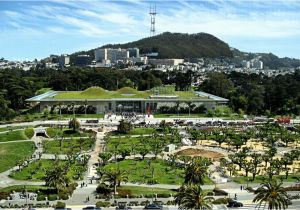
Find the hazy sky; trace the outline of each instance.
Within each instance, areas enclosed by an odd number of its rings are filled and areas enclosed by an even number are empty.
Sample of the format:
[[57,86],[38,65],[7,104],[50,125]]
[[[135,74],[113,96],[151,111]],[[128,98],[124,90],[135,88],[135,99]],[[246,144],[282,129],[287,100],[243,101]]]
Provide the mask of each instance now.
[[244,51],[259,52],[272,52],[282,57],[286,56],[300,58],[300,0],[209,0],[187,1],[182,0],[174,1],[163,0],[159,1],[147,1],[129,0],[125,1],[83,0],[19,1],[0,1],[0,57],[12,60],[20,60],[46,57],[51,54],[60,54],[95,48],[107,43],[122,43],[135,40],[149,36],[150,23],[149,10],[150,3],[156,2],[157,12],[156,25],[157,33],[168,31],[172,32],[193,33],[203,32],[210,33],[225,41],[231,46]]

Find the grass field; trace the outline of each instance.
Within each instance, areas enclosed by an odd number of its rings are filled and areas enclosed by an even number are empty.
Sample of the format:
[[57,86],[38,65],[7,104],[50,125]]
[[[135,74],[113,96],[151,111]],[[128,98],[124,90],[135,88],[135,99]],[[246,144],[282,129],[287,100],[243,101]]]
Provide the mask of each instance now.
[[161,194],[165,193],[172,194],[173,194],[177,191],[173,190],[160,188],[155,187],[151,188],[149,187],[131,186],[120,186],[122,187],[118,187],[118,189],[131,191],[132,195],[144,195]]
[[[144,159],[146,160],[125,160],[115,163],[111,163],[103,167],[106,169],[119,168],[128,172],[128,176],[129,182],[135,182],[146,183],[153,180],[157,183],[162,184],[170,184],[179,185],[183,183],[184,179],[184,170],[179,168],[173,169],[165,162],[159,159],[155,160],[150,160]],[[205,183],[210,184],[212,183],[210,179],[206,178]],[[152,178],[152,170],[154,169],[153,174]],[[149,165],[150,162],[150,167]]]
[[67,139],[63,140],[60,142],[59,140],[51,141],[43,141],[43,145],[44,153],[53,154],[68,154],[69,151],[77,152],[90,150],[94,144],[94,140],[93,140],[89,138],[83,138],[81,139]]
[[27,128],[26,127],[20,126],[8,126],[6,127],[2,127],[0,128],[0,132],[11,131],[19,129]]
[[1,133],[0,136],[0,142],[4,142],[20,140],[27,140],[31,138],[32,136],[31,137],[32,132],[29,134],[28,132],[29,136],[26,135],[25,130],[17,130],[15,131],[10,131],[5,133]]
[[[53,97],[56,99],[100,99],[121,98],[149,98],[149,97],[154,94],[150,91],[139,91],[135,89],[127,87],[124,87],[116,91],[109,91],[102,89],[104,88],[96,87],[92,87],[82,91],[72,91],[60,92],[56,95]],[[170,95],[174,95],[179,97],[180,98],[199,98],[196,94],[191,91],[175,91]]]
[[[242,184],[247,184],[248,181],[249,185],[251,183],[262,183],[265,179],[269,179],[268,178],[267,176],[256,176],[255,180],[253,181],[252,182],[252,177],[249,176],[248,178],[246,177],[233,177],[232,180],[237,183]],[[283,180],[285,182],[296,182],[298,178],[299,180],[300,178],[300,173],[296,174],[292,174],[288,176],[288,180],[287,178],[286,180],[284,175],[277,175],[273,176],[273,179],[277,179],[278,181]],[[249,182],[248,180],[249,177]]]
[[[46,171],[53,167],[53,164],[62,164],[66,167],[67,165],[67,161],[59,161],[59,163],[55,163],[55,161],[53,160],[37,160],[39,161],[31,162],[28,166],[28,167],[23,168],[19,171],[14,172],[9,176],[14,179],[19,180],[20,180],[42,181],[45,177]],[[72,180],[76,179],[81,178],[82,174],[85,170],[83,166],[76,164],[72,164],[74,165],[71,165],[67,173],[67,176]]]
[[115,132],[112,133],[112,136],[123,136],[138,135],[142,135],[151,134],[157,130],[153,128],[136,128],[132,129],[128,134],[122,134]]
[[58,128],[47,128],[46,131],[49,137],[51,138],[58,137],[58,138],[61,137],[87,137],[88,135],[88,133],[78,132],[80,131],[73,132],[72,130],[66,129],[62,129],[62,130]]
[[[96,119],[100,118],[104,118],[104,113],[92,114],[76,114],[75,112],[75,117],[78,118],[98,118]],[[74,115],[72,114],[62,114],[61,118],[62,117],[64,119],[69,119],[74,117]],[[59,116],[58,117],[59,119]]]
[[33,142],[17,142],[15,143],[11,143],[1,144],[0,147],[0,172],[6,171],[7,170],[17,165],[18,161],[22,160],[26,157],[32,155],[35,149],[35,146]]
[[158,118],[196,118],[207,117],[207,115],[205,114],[195,114],[191,113],[190,115],[188,114],[182,114],[178,113],[180,114],[175,113],[167,114],[158,113],[153,115],[155,116],[153,117]]

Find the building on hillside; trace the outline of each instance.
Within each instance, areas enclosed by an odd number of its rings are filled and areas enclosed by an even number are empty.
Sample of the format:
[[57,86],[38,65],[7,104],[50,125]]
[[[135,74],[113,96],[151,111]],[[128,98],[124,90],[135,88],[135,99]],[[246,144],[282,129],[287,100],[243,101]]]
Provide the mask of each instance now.
[[66,55],[61,55],[59,58],[59,66],[62,67],[69,66],[70,64],[70,56],[65,54]]
[[203,106],[208,109],[214,109],[216,105],[227,104],[228,99],[223,98],[203,92],[191,91],[175,91],[175,87],[174,89],[167,87],[159,87],[146,91],[139,91],[131,88],[125,87],[115,91],[108,91],[98,87],[92,87],[82,91],[52,91],[27,99],[26,101],[35,105],[42,111],[45,109],[59,104],[67,106],[74,105],[83,105],[87,103],[90,106],[95,107],[97,113],[112,112],[125,112],[148,113],[158,112],[163,107],[175,107],[181,104],[185,106],[189,103],[191,103],[198,107]]
[[90,65],[92,61],[92,57],[90,55],[84,54],[79,54],[81,55],[77,55],[75,59],[75,65],[78,66],[85,66]]
[[242,67],[246,68],[250,68],[251,66],[251,65],[250,61],[243,60],[241,63]]
[[[95,61],[100,63],[104,63],[108,61],[112,63],[118,63],[119,61],[126,62],[128,59],[130,55],[130,51],[126,49],[122,49],[120,48],[116,49],[108,48],[97,48],[99,49],[95,49]],[[135,52],[133,48],[131,51],[132,55],[135,53],[135,54],[139,53],[138,54],[140,53],[136,50]]]
[[149,59],[149,64],[152,64],[158,66],[176,66],[183,63],[184,61],[184,59]]
[[129,53],[129,58],[139,58],[140,57],[139,48],[129,48],[127,49]]
[[257,59],[253,59],[251,62],[251,64],[252,68],[259,69],[263,69],[263,62]]

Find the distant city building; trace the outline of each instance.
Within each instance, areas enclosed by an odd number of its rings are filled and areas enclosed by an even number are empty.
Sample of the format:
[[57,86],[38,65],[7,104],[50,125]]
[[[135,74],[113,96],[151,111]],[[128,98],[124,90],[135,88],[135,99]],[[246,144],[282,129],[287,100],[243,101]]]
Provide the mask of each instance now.
[[251,65],[250,61],[243,60],[241,63],[242,67],[246,68],[250,68],[251,66]]
[[70,56],[65,54],[66,55],[61,55],[59,58],[59,66],[62,67],[69,66],[70,64]]
[[[118,49],[106,48],[99,48],[95,50],[95,61],[98,62],[105,63],[103,62],[107,62],[108,59],[111,63],[116,63],[119,61],[121,61],[126,62],[129,57],[130,53],[127,49],[123,49],[119,48]],[[132,50],[132,55],[134,52],[134,50]],[[136,50],[135,53],[137,53]]]
[[149,59],[149,64],[158,65],[172,66],[176,66],[183,63],[184,61],[184,59]]
[[77,57],[75,59],[75,65],[80,66],[86,66],[91,64],[92,60],[91,56],[86,54],[80,54],[82,55],[77,55]]
[[257,59],[253,59],[250,61],[243,60],[241,63],[242,67],[245,68],[250,68],[259,69],[263,69],[263,62],[259,60],[256,58]]
[[129,48],[127,49],[129,52],[129,58],[134,58],[132,57],[136,58],[139,58],[140,57],[139,48]]
[[263,62],[259,60],[255,59],[251,61],[251,64],[252,68],[261,69],[263,69]]

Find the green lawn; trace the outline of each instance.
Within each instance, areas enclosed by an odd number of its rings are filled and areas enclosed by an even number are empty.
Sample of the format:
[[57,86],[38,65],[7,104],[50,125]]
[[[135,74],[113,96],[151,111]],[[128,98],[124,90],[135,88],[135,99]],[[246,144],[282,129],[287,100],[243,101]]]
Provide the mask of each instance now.
[[[108,169],[113,169],[119,168],[128,172],[128,176],[129,182],[135,182],[146,183],[153,180],[160,184],[170,184],[179,185],[183,183],[184,179],[184,170],[179,168],[173,169],[165,162],[161,159],[153,160],[146,159],[144,160],[125,160],[115,163],[110,163],[103,168]],[[213,183],[207,177],[204,183],[209,184]],[[152,168],[154,168],[154,175],[152,178]],[[150,160],[150,168],[148,163]]]
[[0,136],[0,142],[14,141],[17,140],[28,140],[30,136],[26,136],[25,131],[26,130],[18,130],[16,131],[12,131],[4,133],[1,133]]
[[[46,171],[53,167],[53,164],[63,164],[65,168],[66,166],[67,168],[67,161],[59,161],[58,163],[53,160],[37,160],[39,161],[31,162],[27,167],[20,169],[22,170],[14,172],[9,176],[14,179],[19,180],[20,180],[42,181],[44,179]],[[82,174],[85,170],[85,168],[81,165],[75,163],[71,165],[67,173],[67,175],[71,180],[78,179],[82,178]]]
[[[75,114],[76,119],[77,118],[98,118],[96,119],[100,118],[104,118],[104,113],[100,113],[96,114],[86,114],[88,115],[82,114]],[[74,116],[73,114],[62,114],[62,118],[67,119],[73,118]],[[58,117],[59,119],[59,116]]]
[[153,117],[158,118],[196,118],[207,117],[206,114],[195,114],[191,113],[190,115],[188,114],[180,114],[179,112],[179,116],[177,113],[165,114],[161,113],[157,113],[153,115],[155,116]]
[[151,134],[155,132],[157,130],[153,128],[135,128],[133,129],[127,134],[122,134],[115,132],[112,133],[112,136],[123,136],[138,135],[142,135]]
[[0,132],[2,132],[14,130],[26,128],[27,127],[19,126],[8,126],[6,127],[2,127],[0,128]]
[[[145,141],[149,141],[155,140],[150,136],[143,137],[137,136],[139,137],[124,136],[126,137],[119,137],[109,138],[108,142],[107,143],[107,147],[109,151],[113,151],[115,150],[115,146],[118,145],[118,147],[117,149],[123,148],[127,148],[136,150],[141,146],[145,145]],[[167,136],[158,136],[159,140],[163,142],[163,146],[161,147],[162,151],[164,147],[169,144],[171,140],[171,136],[169,135]],[[150,146],[147,144],[149,148],[150,150]]]
[[82,132],[78,131],[74,132],[72,130],[66,129],[62,129],[62,130],[58,128],[47,128],[46,131],[49,137],[51,138],[58,137],[58,138],[63,137],[67,137],[65,138],[72,137],[86,137],[90,135],[87,133]]
[[[109,91],[102,89],[104,88],[96,87],[92,87],[82,91],[62,91],[58,93],[58,94],[53,97],[56,99],[100,99],[121,98],[148,98],[153,95],[156,95],[151,91],[139,91],[135,89],[127,87],[124,87],[116,91]],[[194,92],[190,91],[172,91],[171,93],[167,94],[160,94],[160,96],[167,95],[172,95],[177,96],[180,98],[200,98]]]
[[[286,180],[284,175],[277,175],[273,176],[273,180],[274,178],[280,181],[281,179],[285,182],[296,182],[298,177],[299,180],[300,178],[300,173],[296,173],[298,174],[292,174],[288,176],[288,180],[287,178]],[[269,179],[268,178],[267,176],[256,176],[255,180],[253,181],[251,181],[252,179],[253,178],[249,176],[249,183],[262,183],[265,179]],[[247,184],[248,180],[248,178],[243,176],[239,177],[233,177],[232,180],[237,183],[242,184]]]
[[6,171],[7,170],[17,165],[18,161],[22,160],[26,157],[31,156],[35,149],[35,146],[33,142],[17,142],[15,143],[11,143],[1,144],[0,147],[0,172]]
[[43,145],[44,153],[53,154],[68,154],[69,151],[78,152],[83,151],[87,151],[92,148],[92,147],[94,144],[94,140],[93,140],[89,138],[83,138],[81,139],[65,139],[61,141],[58,140],[48,141],[47,140],[43,141]]
[[131,191],[132,195],[145,195],[160,194],[164,194],[166,193],[171,194],[175,194],[175,191],[173,190],[160,188],[154,187],[153,188],[149,187],[131,186],[120,186],[122,187],[118,187],[118,191],[119,189],[123,190],[127,190]]

